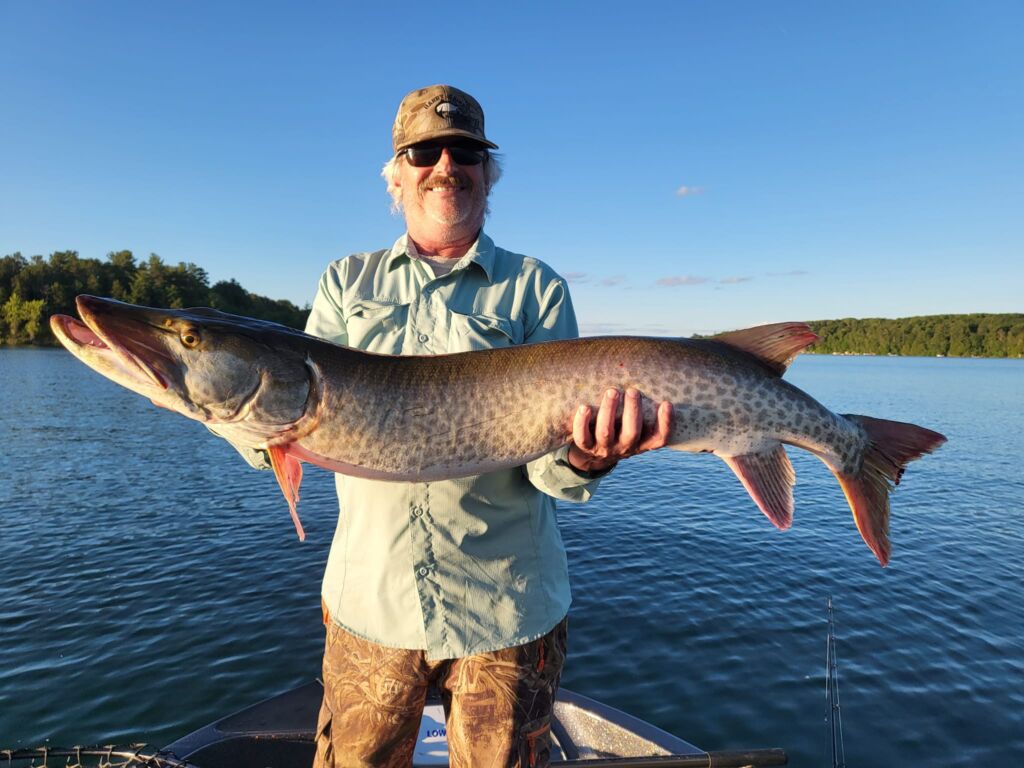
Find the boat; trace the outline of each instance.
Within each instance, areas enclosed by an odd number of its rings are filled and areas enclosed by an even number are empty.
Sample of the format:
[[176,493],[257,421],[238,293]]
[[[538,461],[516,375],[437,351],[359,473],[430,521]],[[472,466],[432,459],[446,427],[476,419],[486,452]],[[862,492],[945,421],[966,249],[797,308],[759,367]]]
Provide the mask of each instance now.
[[[556,699],[552,729],[552,765],[597,767],[604,765],[624,768],[647,766],[670,768],[689,766],[716,766],[720,768],[786,765],[787,759],[783,750],[773,749],[708,752],[649,723],[583,695],[561,688]],[[321,681],[312,681],[234,713],[172,742],[161,750],[196,768],[310,768],[314,754],[314,731],[323,691]],[[413,761],[414,768],[449,765],[443,706],[438,695],[432,692],[425,707]]]
[[[0,750],[0,766],[7,768],[87,768],[273,768],[310,768],[315,753],[314,730],[323,693],[322,682],[314,680],[233,713],[182,737],[158,750],[142,745]],[[708,752],[649,723],[583,695],[561,688],[556,698],[552,728],[551,766],[571,767],[662,768],[756,768],[785,765],[788,759],[781,749],[718,751]],[[434,691],[428,697],[413,758],[413,768],[448,766],[444,710],[439,696]]]

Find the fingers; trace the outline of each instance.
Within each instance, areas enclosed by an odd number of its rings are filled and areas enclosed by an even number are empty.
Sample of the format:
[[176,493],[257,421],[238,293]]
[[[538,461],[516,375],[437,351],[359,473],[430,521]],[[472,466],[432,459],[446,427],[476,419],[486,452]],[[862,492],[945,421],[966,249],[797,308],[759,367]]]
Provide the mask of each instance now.
[[[594,459],[618,460],[666,445],[670,435],[672,423],[672,404],[666,401],[659,404],[655,418],[650,422],[644,421],[643,398],[638,389],[628,388],[624,394],[615,389],[606,389],[595,419],[591,406],[582,405],[576,410],[573,423],[573,441],[577,447]],[[621,420],[618,414],[621,401]]]
[[673,406],[671,402],[664,401],[659,404],[656,416],[656,423],[652,432],[640,442],[637,449],[638,453],[663,447],[668,444],[669,437],[671,432],[673,416]]
[[598,412],[594,433],[596,447],[605,455],[609,455],[616,445],[616,419],[620,395],[619,391],[615,389],[607,389]]
[[621,427],[616,444],[617,452],[623,456],[630,455],[635,449],[641,438],[644,426],[643,421],[642,404],[640,392],[636,388],[631,388],[626,391],[622,415]]
[[573,441],[579,448],[589,451],[593,449],[594,445],[594,440],[591,428],[592,410],[589,405],[580,405],[576,412],[573,423]]

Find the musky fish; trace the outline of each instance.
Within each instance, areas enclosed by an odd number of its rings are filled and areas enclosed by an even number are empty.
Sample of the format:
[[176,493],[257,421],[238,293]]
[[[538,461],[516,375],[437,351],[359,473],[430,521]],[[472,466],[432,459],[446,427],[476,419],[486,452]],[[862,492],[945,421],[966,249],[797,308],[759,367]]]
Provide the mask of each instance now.
[[863,539],[884,566],[889,560],[889,492],[900,480],[906,464],[945,443],[943,435],[915,425],[863,416],[836,414],[781,378],[790,361],[818,337],[803,323],[780,323],[699,339],[596,337],[435,356],[408,357],[372,354],[340,346],[273,323],[205,309],[152,309],[89,296],[76,298],[81,321],[63,314],[51,317],[51,327],[62,344],[92,369],[162,406],[199,421],[237,445],[267,451],[301,539],[304,535],[296,511],[303,461],[348,475],[392,481],[431,481],[472,475],[523,464],[572,441],[572,419],[579,404],[598,403],[608,387],[640,390],[646,419],[653,419],[655,404],[668,399],[675,408],[669,447],[682,451],[714,453],[726,462],[770,521],[782,530],[792,525],[794,474],[784,443],[816,454],[838,478]]

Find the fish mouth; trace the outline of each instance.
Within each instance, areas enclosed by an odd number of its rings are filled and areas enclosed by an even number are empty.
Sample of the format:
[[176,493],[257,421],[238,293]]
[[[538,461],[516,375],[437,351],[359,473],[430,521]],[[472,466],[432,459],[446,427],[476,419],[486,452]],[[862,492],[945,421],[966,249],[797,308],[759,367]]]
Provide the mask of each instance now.
[[131,316],[137,308],[116,301],[84,295],[76,297],[76,307],[82,320],[66,315],[55,315],[50,319],[51,328],[63,345],[75,354],[102,360],[134,383],[148,388],[154,386],[161,390],[168,389],[174,362],[167,352],[153,343],[154,331],[167,331],[141,318]]

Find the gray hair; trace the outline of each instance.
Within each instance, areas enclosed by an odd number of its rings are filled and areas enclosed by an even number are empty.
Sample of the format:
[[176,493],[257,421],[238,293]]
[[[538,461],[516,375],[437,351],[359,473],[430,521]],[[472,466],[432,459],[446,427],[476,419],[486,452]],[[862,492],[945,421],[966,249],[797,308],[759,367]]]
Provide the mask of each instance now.
[[[381,175],[387,183],[387,191],[392,199],[391,212],[396,214],[402,211],[401,200],[401,190],[394,183],[399,171],[400,155],[395,155],[388,160],[382,168]],[[491,190],[501,177],[502,173],[502,158],[494,152],[488,151],[484,160],[484,172],[485,192],[488,198]]]

